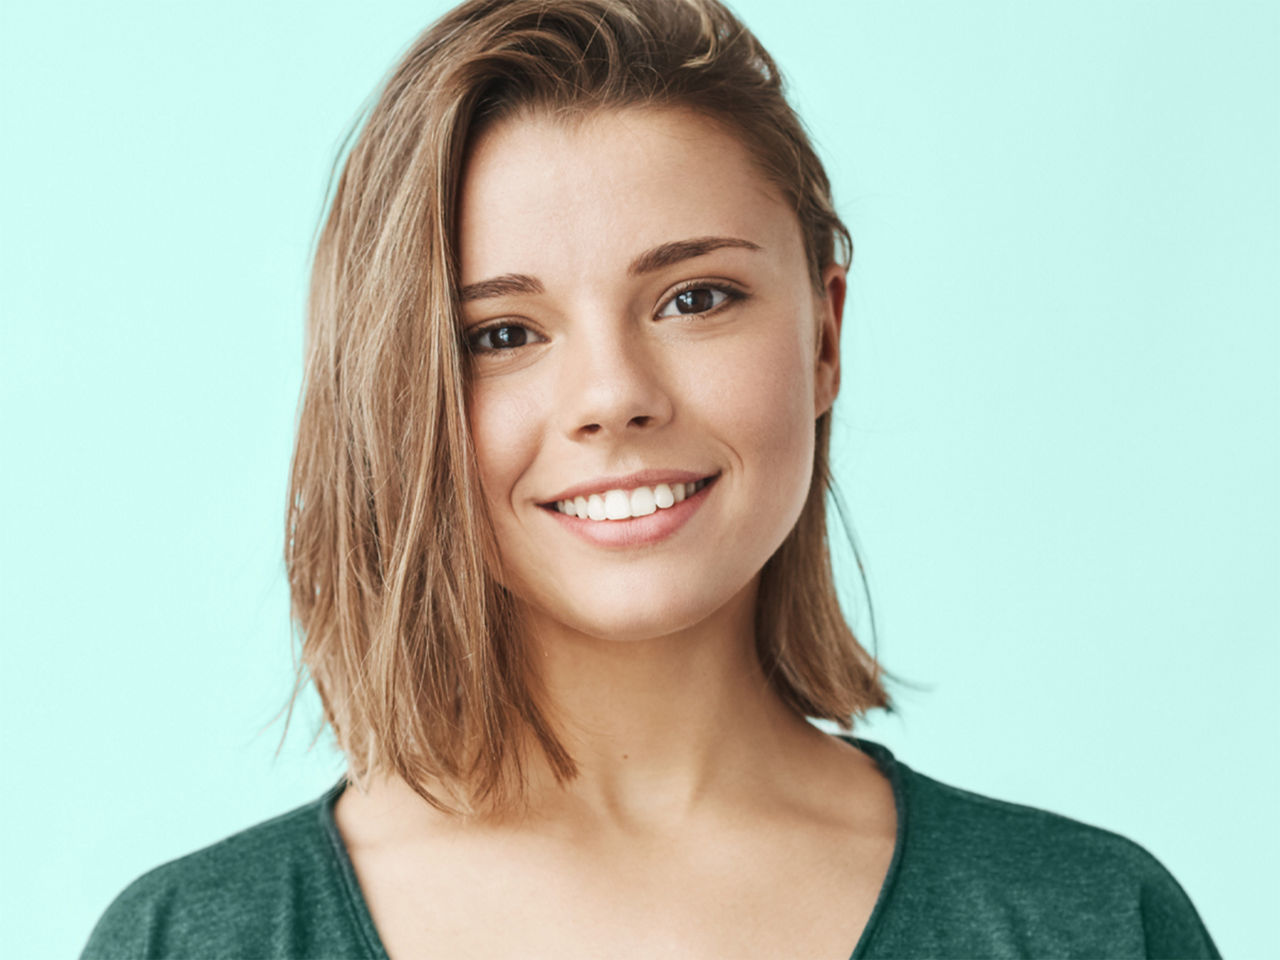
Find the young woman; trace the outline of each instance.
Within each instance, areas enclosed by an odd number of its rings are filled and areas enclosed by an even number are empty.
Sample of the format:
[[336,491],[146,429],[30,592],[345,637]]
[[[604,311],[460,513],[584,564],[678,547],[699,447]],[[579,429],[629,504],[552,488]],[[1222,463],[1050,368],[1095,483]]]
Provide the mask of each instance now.
[[315,257],[305,392],[294,464],[287,559],[305,658],[350,772],[320,800],[146,874],[116,899],[93,933],[84,957],[734,957],[1013,956],[1212,957],[1217,951],[1184,892],[1152,856],[1125,838],[1045,812],[972,795],[915,773],[874,742],[823,734],[807,717],[841,722],[888,703],[881,671],[842,619],[825,544],[829,419],[840,381],[839,339],[850,245],[818,159],[782,94],[776,66],[751,34],[714,0],[472,0],[430,27],[396,68],[345,163]]

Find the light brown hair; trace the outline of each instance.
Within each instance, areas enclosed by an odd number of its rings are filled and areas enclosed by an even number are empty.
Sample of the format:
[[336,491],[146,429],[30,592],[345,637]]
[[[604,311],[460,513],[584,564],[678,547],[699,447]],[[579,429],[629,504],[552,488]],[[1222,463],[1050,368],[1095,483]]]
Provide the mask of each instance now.
[[[286,559],[294,620],[303,640],[294,698],[310,673],[354,781],[379,773],[397,773],[435,807],[453,812],[506,809],[523,798],[522,733],[531,733],[560,783],[575,777],[577,768],[553,728],[520,633],[516,600],[494,579],[499,554],[483,502],[465,407],[468,366],[458,327],[458,267],[453,226],[466,148],[479,129],[519,111],[546,110],[562,116],[630,106],[675,106],[697,110],[735,134],[797,212],[815,289],[826,265],[850,263],[852,241],[832,206],[828,180],[799,120],[786,101],[778,68],[753,35],[717,0],[471,0],[450,11],[421,35],[392,71],[342,167],[314,255],[304,377],[287,515]],[[779,696],[800,714],[850,727],[854,716],[889,703],[879,666],[857,641],[837,601],[827,541],[829,410],[817,419],[813,481],[798,523],[762,571],[756,619],[756,647],[763,670]]]

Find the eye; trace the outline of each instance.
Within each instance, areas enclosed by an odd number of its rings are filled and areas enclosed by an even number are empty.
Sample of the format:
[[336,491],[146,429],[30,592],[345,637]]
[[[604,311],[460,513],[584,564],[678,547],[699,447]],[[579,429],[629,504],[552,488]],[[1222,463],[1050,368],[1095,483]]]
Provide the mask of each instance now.
[[470,331],[466,334],[466,347],[472,354],[479,354],[510,350],[540,341],[538,335],[522,324],[506,321],[492,324]]
[[742,299],[744,294],[734,288],[714,285],[704,282],[693,282],[679,290],[665,302],[657,316],[661,318],[698,315],[711,312],[731,301]]

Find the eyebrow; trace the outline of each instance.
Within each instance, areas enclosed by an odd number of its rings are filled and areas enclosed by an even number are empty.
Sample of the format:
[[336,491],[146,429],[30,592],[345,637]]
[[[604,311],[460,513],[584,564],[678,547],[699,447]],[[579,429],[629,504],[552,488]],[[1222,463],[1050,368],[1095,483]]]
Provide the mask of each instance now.
[[[630,263],[627,270],[629,276],[638,277],[723,248],[738,248],[754,251],[763,249],[757,244],[742,238],[710,236],[663,243],[641,254]],[[525,274],[506,274],[463,286],[459,294],[462,303],[483,299],[505,296],[538,294],[546,291],[538,278]]]
[[653,248],[637,257],[629,266],[627,272],[629,276],[638,276],[658,270],[682,261],[698,257],[719,249],[729,247],[747,249],[753,251],[761,250],[760,246],[748,240],[731,237],[702,237],[665,243]]
[[464,286],[460,292],[460,301],[465,302],[490,298],[515,295],[544,293],[544,288],[540,281],[531,276],[522,274],[507,274]]

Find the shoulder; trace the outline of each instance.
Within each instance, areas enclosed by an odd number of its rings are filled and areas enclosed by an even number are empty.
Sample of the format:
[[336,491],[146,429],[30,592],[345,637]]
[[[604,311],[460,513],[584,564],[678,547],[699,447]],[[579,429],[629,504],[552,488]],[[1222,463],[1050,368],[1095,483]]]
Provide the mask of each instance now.
[[929,929],[951,938],[945,948],[954,952],[958,946],[979,954],[1021,956],[1030,955],[1144,957],[1216,957],[1218,952],[1191,902],[1171,873],[1145,847],[1118,833],[1039,808],[992,798],[942,783],[893,760],[905,810],[893,904],[898,917],[918,924],[926,917]]
[[81,959],[232,955],[264,957],[312,955],[328,938],[348,936],[352,927],[341,867],[324,826],[324,805],[332,795],[332,791],[324,797],[153,869],[136,879],[112,902],[94,928]]
[[909,795],[911,823],[916,843],[928,843],[931,864],[940,870],[965,872],[988,871],[998,876],[1010,874],[1028,882],[1066,876],[1084,869],[1093,883],[1130,883],[1165,875],[1164,868],[1145,848],[1120,834],[1043,809],[997,799],[946,784],[910,770],[904,777]]

